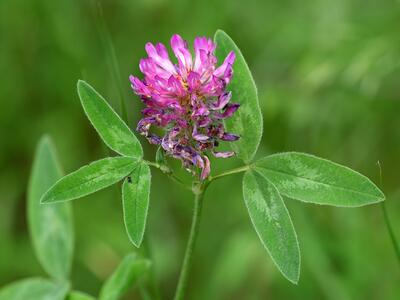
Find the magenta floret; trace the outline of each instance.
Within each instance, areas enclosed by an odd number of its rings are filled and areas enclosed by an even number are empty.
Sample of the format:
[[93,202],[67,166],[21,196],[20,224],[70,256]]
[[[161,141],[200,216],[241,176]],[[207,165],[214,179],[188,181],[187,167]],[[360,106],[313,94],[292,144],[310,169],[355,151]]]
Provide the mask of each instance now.
[[[139,67],[144,76],[143,81],[131,75],[130,80],[134,91],[142,100],[146,107],[142,111],[143,117],[137,125],[137,131],[148,139],[150,143],[159,145],[165,150],[166,154],[181,160],[186,169],[196,174],[196,167],[201,169],[200,178],[203,180],[207,178],[210,172],[210,162],[206,153],[210,151],[215,157],[224,158],[233,156],[235,152],[216,152],[215,149],[221,141],[238,141],[239,136],[225,131],[223,120],[232,116],[239,109],[239,104],[230,102],[232,94],[226,88],[232,77],[233,73],[232,66],[235,60],[234,51],[228,54],[221,66],[217,67],[217,60],[214,53],[216,46],[211,39],[200,37],[194,39],[194,59],[189,51],[187,42],[176,34],[171,37],[171,47],[177,59],[177,65],[171,61],[166,47],[160,43],[155,46],[151,43],[147,43],[145,47],[148,57],[141,59]],[[164,128],[165,132],[163,137],[150,132],[152,126]]]

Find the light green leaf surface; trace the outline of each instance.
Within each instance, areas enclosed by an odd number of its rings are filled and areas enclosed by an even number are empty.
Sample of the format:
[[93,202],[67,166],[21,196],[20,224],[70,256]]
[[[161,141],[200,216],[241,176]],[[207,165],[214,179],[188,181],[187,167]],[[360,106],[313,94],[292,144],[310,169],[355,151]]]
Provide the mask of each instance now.
[[277,188],[281,194],[293,199],[320,204],[349,207],[355,207],[379,202],[385,199],[384,195],[370,179],[344,166],[307,154],[292,152],[272,155],[264,158],[258,161],[254,164],[255,169],[261,173],[271,181]]
[[121,180],[131,172],[132,172],[139,163],[134,158],[128,157],[113,157],[99,160],[83,167],[57,181],[43,196],[40,203],[47,203],[71,200],[85,196],[107,187]]
[[90,295],[87,294],[79,291],[73,291],[71,292],[70,292],[67,298],[67,300],[95,300],[95,298]]
[[136,254],[128,254],[122,261],[116,270],[105,283],[102,288],[100,292],[99,300],[117,300],[127,292],[137,281],[141,277],[147,273],[151,266],[151,262],[146,259],[137,258]]
[[234,51],[236,55],[236,61],[234,62],[233,69],[234,72],[232,80],[228,86],[228,90],[232,91],[231,103],[239,103],[240,107],[236,113],[230,118],[225,121],[226,126],[228,131],[240,135],[240,140],[230,143],[232,148],[242,160],[248,163],[252,160],[258,148],[262,136],[263,126],[263,121],[258,99],[256,86],[248,66],[240,50],[230,37],[223,30],[218,30],[213,39],[217,43],[216,54],[219,61],[221,64],[230,51]]
[[49,280],[44,279],[40,278],[29,278],[12,283],[4,287],[0,291],[0,300],[64,300],[68,291],[69,287],[68,283],[55,283]]
[[129,128],[101,95],[97,92],[87,83],[79,79],[78,84],[78,92],[82,105],[87,116],[94,127],[107,146],[116,152],[122,155],[140,158],[143,156],[143,150],[138,140]]
[[30,233],[36,255],[41,265],[50,276],[57,279],[68,279],[72,261],[74,236],[72,214],[70,203],[61,203],[53,205],[40,205],[40,199],[45,192],[62,176],[62,172],[56,156],[55,150],[49,137],[44,136],[40,141],[37,147],[28,190],[28,205],[27,210],[28,216],[28,221]]
[[136,247],[140,247],[144,234],[148,212],[150,191],[151,175],[149,165],[142,163],[140,163],[131,174],[128,178],[125,179],[122,190],[123,206],[123,211],[125,227],[130,240]]
[[247,171],[244,176],[243,181],[243,193],[246,206],[252,222],[257,233],[262,243],[265,247],[278,268],[287,279],[294,283],[298,282],[300,271],[300,252],[296,234],[288,211],[278,191],[274,185],[259,173],[252,171]]

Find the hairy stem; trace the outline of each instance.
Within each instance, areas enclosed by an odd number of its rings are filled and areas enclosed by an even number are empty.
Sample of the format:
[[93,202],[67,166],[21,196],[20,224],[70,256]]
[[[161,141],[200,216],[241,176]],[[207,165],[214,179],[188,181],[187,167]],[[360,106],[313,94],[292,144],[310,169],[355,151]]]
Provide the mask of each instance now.
[[203,183],[196,192],[195,190],[194,208],[191,227],[189,238],[186,249],[183,263],[181,269],[179,279],[176,290],[174,300],[180,300],[184,299],[185,292],[187,285],[189,272],[191,267],[194,248],[196,243],[197,235],[198,235],[202,209],[202,204],[205,190],[208,185]]

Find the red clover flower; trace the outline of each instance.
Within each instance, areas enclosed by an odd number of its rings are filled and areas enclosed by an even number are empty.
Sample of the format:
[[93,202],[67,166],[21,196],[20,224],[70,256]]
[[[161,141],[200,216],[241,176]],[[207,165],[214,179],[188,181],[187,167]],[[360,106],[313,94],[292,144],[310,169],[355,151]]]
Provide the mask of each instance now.
[[[210,172],[210,162],[206,153],[211,152],[215,157],[224,158],[233,156],[235,152],[216,152],[215,149],[221,141],[238,141],[239,136],[225,131],[223,120],[232,116],[239,107],[238,103],[229,103],[232,95],[226,88],[232,77],[233,73],[232,66],[235,60],[235,55],[233,51],[228,54],[221,66],[217,67],[217,59],[214,53],[216,46],[212,40],[204,37],[197,37],[194,41],[194,59],[189,51],[187,42],[176,34],[171,37],[171,47],[177,59],[178,65],[171,62],[167,49],[163,44],[159,43],[155,46],[151,43],[147,43],[145,47],[148,57],[141,59],[139,66],[144,76],[143,81],[131,75],[130,80],[134,91],[141,99],[146,106],[142,111],[143,118],[138,122],[137,131],[148,139],[151,144],[160,145],[167,155],[181,160],[184,167],[189,171],[196,174],[196,168],[201,168],[200,178],[203,180],[207,178]],[[149,131],[152,126],[165,129],[163,137]]]

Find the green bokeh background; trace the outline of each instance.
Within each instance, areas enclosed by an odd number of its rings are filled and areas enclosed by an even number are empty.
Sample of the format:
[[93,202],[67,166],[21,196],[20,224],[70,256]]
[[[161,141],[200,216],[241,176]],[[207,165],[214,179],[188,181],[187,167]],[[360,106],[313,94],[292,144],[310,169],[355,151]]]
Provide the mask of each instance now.
[[[139,74],[138,62],[145,54],[144,45],[147,41],[168,43],[172,33],[179,33],[191,43],[196,35],[212,36],[218,28],[224,29],[238,44],[248,62],[257,83],[264,119],[264,135],[257,157],[271,153],[292,150],[309,152],[352,167],[379,183],[378,160],[382,166],[382,188],[387,196],[387,206],[396,234],[400,236],[400,190],[399,186],[400,144],[400,2],[393,0],[228,1],[205,0],[201,1],[133,0],[101,1],[105,22],[111,37],[120,69],[117,77],[112,76],[110,52],[101,29],[96,1],[86,0],[0,0],[0,286],[17,279],[43,273],[35,257],[29,239],[25,215],[26,188],[36,142],[44,132],[53,137],[66,173],[107,155],[107,151],[85,117],[76,94],[76,81],[80,78],[87,80],[118,110],[119,84],[129,111],[129,126],[134,129],[142,104],[130,89],[128,74]],[[299,239],[302,255],[301,280],[296,287],[284,279],[276,269],[251,226],[241,195],[241,175],[219,180],[207,193],[201,229],[187,299],[400,299],[400,268],[386,231],[380,205],[354,209],[335,208],[301,203],[286,199]],[[134,250],[125,233],[119,189],[113,187],[74,202],[76,247],[72,278],[75,287],[95,295],[101,283],[113,270],[124,254]],[[164,299],[170,299],[173,293],[189,229],[192,206],[191,196],[154,169],[150,213],[146,235],[149,241]],[[232,159],[212,162],[214,174],[238,165],[239,161]],[[142,140],[147,158],[152,159],[156,149]],[[139,299],[134,290],[126,299]]]

